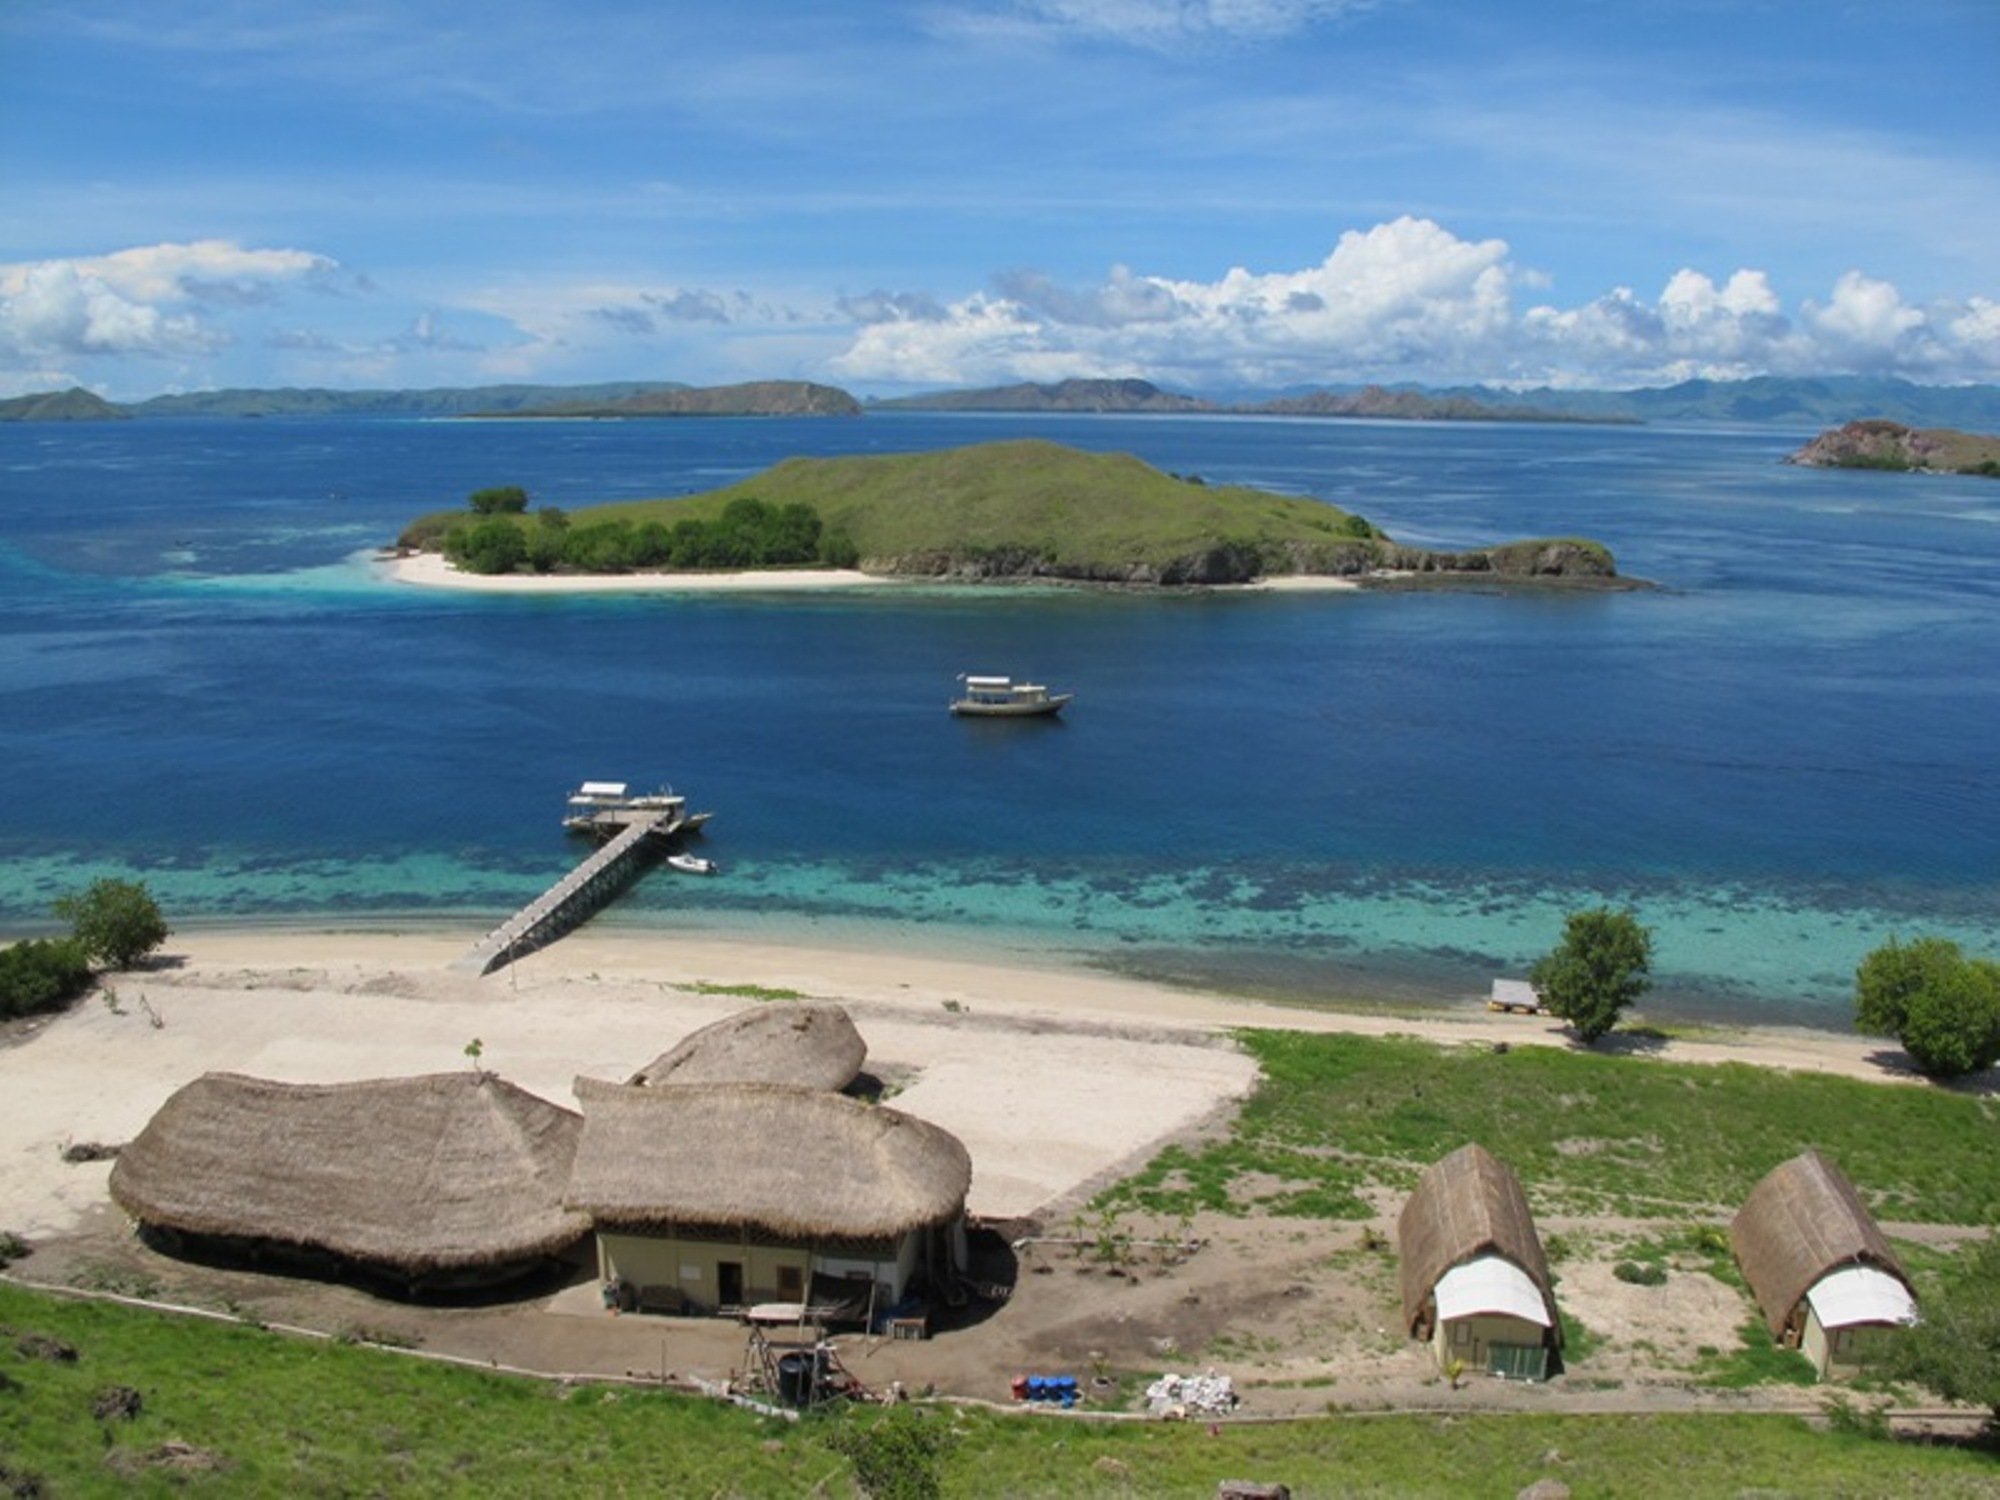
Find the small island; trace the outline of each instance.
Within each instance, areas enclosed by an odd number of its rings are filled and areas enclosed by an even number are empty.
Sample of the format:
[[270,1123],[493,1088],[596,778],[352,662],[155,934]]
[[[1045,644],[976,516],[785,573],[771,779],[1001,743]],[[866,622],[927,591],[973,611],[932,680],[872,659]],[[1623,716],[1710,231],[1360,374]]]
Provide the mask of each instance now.
[[1901,472],[1938,473],[2000,478],[2000,437],[1979,435],[1946,428],[1917,429],[1891,420],[1876,418],[1854,421],[1822,433],[1804,447],[1787,456],[1785,462],[1806,467],[1868,469]]
[[706,494],[528,514],[528,497],[516,487],[480,491],[468,509],[431,514],[407,527],[396,545],[406,553],[439,552],[464,574],[578,576],[758,569],[851,570],[874,577],[969,582],[1024,580],[1153,587],[1239,585],[1290,579],[1400,584],[1480,581],[1548,586],[1631,587],[1602,543],[1578,538],[1525,539],[1459,553],[1400,545],[1364,518],[1319,501],[1165,473],[1128,454],[1094,454],[1042,440],[1016,440],[917,454],[787,460],[747,480]]

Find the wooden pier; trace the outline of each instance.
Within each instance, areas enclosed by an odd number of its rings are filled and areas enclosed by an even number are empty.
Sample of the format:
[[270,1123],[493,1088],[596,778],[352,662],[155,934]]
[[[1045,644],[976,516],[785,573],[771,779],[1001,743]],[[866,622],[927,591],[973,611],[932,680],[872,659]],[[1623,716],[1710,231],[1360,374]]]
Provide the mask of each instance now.
[[455,971],[483,976],[565,934],[611,900],[644,868],[656,851],[691,823],[679,805],[656,809],[609,809],[588,819],[591,829],[612,835],[592,855],[529,905],[483,937],[449,967]]

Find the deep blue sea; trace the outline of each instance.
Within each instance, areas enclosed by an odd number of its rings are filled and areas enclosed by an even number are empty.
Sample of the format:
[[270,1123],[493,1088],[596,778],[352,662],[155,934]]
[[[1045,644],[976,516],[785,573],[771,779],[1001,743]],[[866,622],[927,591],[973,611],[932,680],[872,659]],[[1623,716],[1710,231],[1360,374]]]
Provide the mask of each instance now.
[[[0,426],[0,929],[44,929],[51,899],[105,872],[143,877],[175,920],[489,921],[529,897],[578,855],[557,826],[563,791],[584,778],[671,784],[716,814],[706,845],[725,873],[709,882],[655,872],[601,922],[1045,957],[1296,998],[1469,996],[1551,946],[1575,906],[1630,903],[1655,930],[1656,1013],[1845,1025],[1855,961],[1889,934],[1940,933],[1992,954],[2000,937],[2000,484],[1970,479],[1798,470],[1779,461],[1810,433],[1783,429],[1396,424],[1299,420],[871,415],[857,420],[592,422],[229,421]],[[388,584],[367,560],[408,518],[509,482],[556,506],[713,488],[792,455],[908,451],[1028,434],[1138,455],[1164,469],[1329,499],[1411,542],[1455,546],[1540,534],[1594,535],[1657,592],[1543,596],[1478,592],[1190,595],[995,588],[806,595],[491,597]],[[965,723],[943,711],[957,673],[1031,674],[1078,697],[1056,723]]]

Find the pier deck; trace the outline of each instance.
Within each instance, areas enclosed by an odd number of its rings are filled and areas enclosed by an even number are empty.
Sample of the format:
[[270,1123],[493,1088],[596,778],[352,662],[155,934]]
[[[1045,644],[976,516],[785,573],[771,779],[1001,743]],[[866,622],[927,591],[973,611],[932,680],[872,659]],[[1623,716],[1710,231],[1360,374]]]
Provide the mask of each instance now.
[[482,976],[570,931],[619,892],[638,872],[653,851],[655,839],[663,843],[688,824],[681,807],[654,810],[619,810],[591,820],[595,825],[618,830],[587,859],[529,905],[484,936],[450,966],[454,971]]

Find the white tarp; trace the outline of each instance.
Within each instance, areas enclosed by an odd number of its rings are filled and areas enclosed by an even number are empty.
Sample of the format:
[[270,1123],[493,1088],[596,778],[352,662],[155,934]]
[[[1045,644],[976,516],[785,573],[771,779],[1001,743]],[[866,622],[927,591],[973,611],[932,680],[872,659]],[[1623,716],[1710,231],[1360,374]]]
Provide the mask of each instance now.
[[1807,1292],[1807,1299],[1822,1327],[1832,1329],[1864,1324],[1914,1323],[1917,1316],[1913,1298],[1903,1283],[1885,1272],[1866,1266],[1855,1266],[1839,1270],[1821,1279]]
[[1441,1323],[1483,1314],[1500,1314],[1524,1320],[1546,1328],[1551,1323],[1542,1294],[1525,1271],[1498,1255],[1485,1255],[1453,1269],[1438,1281],[1435,1291],[1438,1318]]
[[627,782],[585,781],[581,786],[578,795],[582,797],[623,797],[627,791]]

